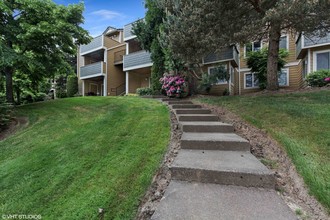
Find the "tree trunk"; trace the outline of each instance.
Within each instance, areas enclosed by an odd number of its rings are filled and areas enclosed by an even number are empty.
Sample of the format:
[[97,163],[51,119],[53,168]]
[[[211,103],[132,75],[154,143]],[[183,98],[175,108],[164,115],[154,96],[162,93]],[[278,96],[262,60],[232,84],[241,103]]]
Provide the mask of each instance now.
[[14,103],[13,90],[13,73],[14,71],[12,67],[7,67],[5,68],[6,84],[6,96],[7,102],[12,104]]
[[278,82],[278,70],[279,50],[279,43],[281,35],[281,27],[279,21],[278,23],[274,22],[271,26],[270,28],[269,35],[269,46],[268,50],[267,71],[267,89],[270,90],[277,90],[279,89]]

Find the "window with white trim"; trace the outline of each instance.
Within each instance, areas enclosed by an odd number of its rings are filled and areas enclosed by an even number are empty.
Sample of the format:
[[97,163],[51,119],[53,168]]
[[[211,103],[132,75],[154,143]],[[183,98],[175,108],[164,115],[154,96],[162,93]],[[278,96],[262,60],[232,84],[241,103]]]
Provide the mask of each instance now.
[[[208,68],[208,72],[209,76],[211,74],[216,74],[218,70],[219,67],[213,66],[214,67],[210,67]],[[218,82],[215,84],[226,84],[228,83],[226,79],[218,79]],[[225,66],[221,66],[224,67],[226,70]]]
[[284,49],[288,50],[289,49],[288,46],[288,38],[285,34],[285,36],[281,36],[280,39],[279,45],[280,49]]
[[244,57],[247,57],[248,53],[252,51],[257,51],[261,50],[262,46],[262,45],[261,41],[255,41],[257,42],[253,42],[245,44],[244,49]]
[[289,84],[289,69],[287,68],[282,68],[284,69],[280,69],[282,70],[278,72],[278,80],[279,86],[288,86]]
[[245,76],[245,88],[258,88],[259,86],[259,82],[257,76],[257,74],[255,73],[246,73]]
[[327,52],[317,52],[315,58],[316,56],[316,69],[317,71],[323,69],[330,69],[330,51],[325,51]]

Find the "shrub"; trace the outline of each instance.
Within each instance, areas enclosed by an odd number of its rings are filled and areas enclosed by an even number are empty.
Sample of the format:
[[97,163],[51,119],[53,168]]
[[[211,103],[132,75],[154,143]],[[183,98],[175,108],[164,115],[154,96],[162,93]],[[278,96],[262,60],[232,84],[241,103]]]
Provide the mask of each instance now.
[[34,101],[36,102],[45,101],[47,97],[47,94],[40,92],[38,93],[36,93],[34,97]]
[[139,96],[152,95],[153,91],[152,88],[145,87],[143,88],[138,88],[136,91],[136,92]]
[[330,78],[330,70],[318,70],[320,71],[316,71],[308,75],[306,80],[308,84],[309,85],[313,87],[320,87],[324,86],[329,83],[330,83],[330,80],[327,78]]
[[167,96],[172,97],[183,97],[187,96],[188,92],[187,90],[188,90],[187,84],[184,78],[178,75],[174,76],[166,75],[160,79],[160,81],[162,84],[162,89],[166,91]]
[[76,95],[78,92],[78,80],[77,76],[73,75],[72,75],[68,77],[66,86],[67,90],[67,95],[68,97],[72,97]]
[[13,111],[13,106],[10,104],[6,103],[5,99],[0,99],[0,131],[4,130],[8,125],[11,119]]
[[226,69],[222,66],[219,66],[213,70],[210,74],[208,73],[203,73],[202,78],[198,86],[198,90],[199,89],[206,92],[208,95],[213,85],[217,83],[219,80],[223,80],[224,79],[227,81],[229,81],[229,74],[228,74]]

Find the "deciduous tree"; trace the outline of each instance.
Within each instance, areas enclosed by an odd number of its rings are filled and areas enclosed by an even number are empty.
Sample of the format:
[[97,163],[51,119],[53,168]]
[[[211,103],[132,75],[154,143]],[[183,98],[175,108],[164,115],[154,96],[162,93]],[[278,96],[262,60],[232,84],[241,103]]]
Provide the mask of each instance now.
[[34,82],[40,80],[45,76],[51,77],[58,69],[67,64],[66,57],[70,54],[76,54],[76,45],[89,43],[90,39],[87,31],[80,27],[83,21],[82,13],[84,9],[83,3],[69,5],[69,6],[58,5],[50,0],[0,0],[0,53],[1,57],[0,64],[0,71],[6,75],[6,97],[8,102],[13,103],[13,75],[17,69],[28,74]]

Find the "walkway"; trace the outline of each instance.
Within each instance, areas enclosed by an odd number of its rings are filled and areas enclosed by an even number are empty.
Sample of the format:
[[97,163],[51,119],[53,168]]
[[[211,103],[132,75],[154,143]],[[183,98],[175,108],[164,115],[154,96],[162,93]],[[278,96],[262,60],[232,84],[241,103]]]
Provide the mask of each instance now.
[[248,141],[235,134],[232,125],[220,122],[218,116],[211,114],[210,110],[203,108],[188,101],[173,101],[173,99],[164,99],[176,115],[183,133],[181,140],[181,149],[171,168],[172,180],[152,218],[154,220],[205,220],[233,220],[237,219],[252,220],[285,220],[298,219],[274,190],[275,182],[274,174],[269,170],[256,158],[250,152],[250,146]]

